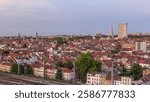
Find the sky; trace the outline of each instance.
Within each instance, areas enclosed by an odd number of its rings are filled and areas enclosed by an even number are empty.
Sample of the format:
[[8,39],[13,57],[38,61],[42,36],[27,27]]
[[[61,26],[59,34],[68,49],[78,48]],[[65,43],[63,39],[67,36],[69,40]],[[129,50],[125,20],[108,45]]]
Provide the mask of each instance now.
[[35,35],[36,31],[37,32],[41,35],[60,34],[94,34],[99,33],[106,34],[110,32],[111,28],[111,26],[113,26],[114,32],[117,34],[118,23],[128,23],[128,32],[132,33],[135,32],[150,32],[150,0],[0,0],[0,36],[6,35],[9,36],[14,35],[18,35],[19,32],[23,35]]

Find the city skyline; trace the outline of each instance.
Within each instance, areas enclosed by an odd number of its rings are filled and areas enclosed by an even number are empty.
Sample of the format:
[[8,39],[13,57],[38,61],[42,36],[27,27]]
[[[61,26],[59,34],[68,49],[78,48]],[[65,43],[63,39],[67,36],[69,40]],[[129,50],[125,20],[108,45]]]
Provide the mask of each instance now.
[[146,21],[149,21],[150,14],[149,7],[150,1],[146,0],[120,0],[122,1],[116,0],[111,1],[109,0],[100,0],[102,1],[94,0],[84,0],[80,1],[76,0],[67,1],[57,0],[37,0],[32,0],[32,2],[29,0],[22,0],[21,2],[17,0],[1,0],[0,3],[1,8],[0,9],[1,14],[0,15],[1,19],[0,20],[1,25],[0,26],[0,36],[4,36],[1,34],[7,34],[7,36],[13,35],[17,35],[19,33],[24,34],[35,35],[35,32],[39,32],[39,34],[94,34],[99,33],[108,34],[110,30],[110,25],[112,25],[113,26],[114,34],[118,34],[117,29],[118,23],[128,23],[129,25],[128,31],[129,33],[136,32],[142,32],[144,33],[149,32],[149,23]]

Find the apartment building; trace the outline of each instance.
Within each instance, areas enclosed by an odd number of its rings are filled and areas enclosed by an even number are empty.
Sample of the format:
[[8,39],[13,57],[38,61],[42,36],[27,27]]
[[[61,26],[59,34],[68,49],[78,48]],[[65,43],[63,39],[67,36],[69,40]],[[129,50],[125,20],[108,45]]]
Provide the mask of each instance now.
[[74,77],[74,72],[68,68],[63,67],[61,68],[63,75],[63,79],[67,81],[72,80]]
[[138,51],[147,51],[147,43],[145,42],[135,42],[135,50]]
[[11,70],[11,64],[7,63],[0,63],[0,71],[6,72],[10,72]]
[[132,85],[133,78],[129,77],[120,77],[119,79],[115,80],[114,81],[114,85]]
[[87,75],[87,79],[86,84],[89,85],[109,85],[111,81],[107,80],[107,74],[103,73],[97,73],[99,72],[95,73],[88,73]]

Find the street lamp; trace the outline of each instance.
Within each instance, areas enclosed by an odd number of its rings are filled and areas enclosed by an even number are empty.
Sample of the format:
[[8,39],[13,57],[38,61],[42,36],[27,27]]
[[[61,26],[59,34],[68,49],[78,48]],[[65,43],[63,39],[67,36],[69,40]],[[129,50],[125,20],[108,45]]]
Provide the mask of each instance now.
[[111,74],[111,82],[113,86],[114,84],[114,70],[113,66],[114,68],[114,63],[112,59],[112,63]]
[[76,78],[76,68],[75,61],[76,63],[76,58],[74,58],[73,63],[73,84],[75,84]]

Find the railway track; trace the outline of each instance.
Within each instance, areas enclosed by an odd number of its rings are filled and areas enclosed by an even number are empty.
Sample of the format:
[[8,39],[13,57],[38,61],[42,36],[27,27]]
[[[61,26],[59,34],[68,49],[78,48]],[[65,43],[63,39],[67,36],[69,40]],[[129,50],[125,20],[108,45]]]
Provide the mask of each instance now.
[[49,80],[41,79],[42,78],[30,77],[26,76],[16,75],[13,74],[0,72],[0,85],[68,85],[68,83],[61,82]]
[[6,74],[0,73],[0,84],[3,85],[46,85],[44,83],[36,82],[31,80],[25,79],[20,77],[16,78],[17,77],[9,74],[8,75]]

